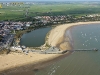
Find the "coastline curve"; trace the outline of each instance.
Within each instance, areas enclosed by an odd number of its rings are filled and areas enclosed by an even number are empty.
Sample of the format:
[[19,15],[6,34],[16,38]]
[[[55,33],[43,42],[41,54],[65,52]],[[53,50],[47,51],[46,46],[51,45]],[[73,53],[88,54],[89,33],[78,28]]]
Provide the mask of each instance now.
[[70,50],[71,48],[71,46],[69,42],[69,37],[67,36],[65,40],[64,35],[66,31],[66,30],[74,26],[83,25],[91,24],[100,23],[100,21],[95,21],[93,22],[84,22],[72,23],[60,25],[51,30],[49,35],[48,38],[47,43],[51,46],[55,46],[60,48],[60,50],[66,50],[66,49]]

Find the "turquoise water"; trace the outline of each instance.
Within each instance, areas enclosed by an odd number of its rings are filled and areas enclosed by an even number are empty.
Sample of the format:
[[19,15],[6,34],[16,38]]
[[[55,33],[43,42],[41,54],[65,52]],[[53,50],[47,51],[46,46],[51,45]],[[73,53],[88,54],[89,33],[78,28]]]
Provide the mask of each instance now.
[[24,34],[23,35],[21,38],[20,44],[23,45],[27,46],[28,47],[38,47],[44,44],[45,43],[45,39],[46,35],[52,28],[51,27],[47,27],[45,28],[41,28],[28,33]]
[[[100,51],[76,51],[74,52],[70,55],[58,61],[57,61],[43,69],[38,71],[37,73],[36,71],[36,75],[100,75]],[[91,25],[86,25],[76,26],[72,28],[68,31],[71,31],[69,32],[71,36],[72,40],[71,40],[73,43],[73,48],[76,49],[91,49],[95,48],[100,49],[100,24],[89,24]]]

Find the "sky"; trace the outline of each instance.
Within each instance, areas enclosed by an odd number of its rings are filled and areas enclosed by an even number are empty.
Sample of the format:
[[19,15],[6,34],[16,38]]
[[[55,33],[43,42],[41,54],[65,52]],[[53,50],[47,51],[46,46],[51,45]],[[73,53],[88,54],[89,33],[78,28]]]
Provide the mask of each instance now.
[[1,1],[100,1],[100,0],[0,0]]

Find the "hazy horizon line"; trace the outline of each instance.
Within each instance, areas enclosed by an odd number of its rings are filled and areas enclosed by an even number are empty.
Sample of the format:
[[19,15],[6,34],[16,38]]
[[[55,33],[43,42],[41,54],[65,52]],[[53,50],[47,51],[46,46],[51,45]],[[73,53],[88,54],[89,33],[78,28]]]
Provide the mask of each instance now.
[[100,1],[0,1],[1,2],[100,2]]
[[65,1],[67,0],[36,0],[38,1],[34,0],[26,0],[28,1],[24,0],[4,0],[2,1],[0,0],[0,2],[6,2],[4,1],[9,2],[13,1],[18,2],[18,1],[21,2],[23,1],[26,2],[32,1],[37,2],[39,1],[44,2],[49,2],[47,1],[52,2],[74,2],[74,1],[77,2],[92,2],[90,1],[94,2],[98,1],[96,2],[100,1],[100,0],[95,0],[97,1],[93,0],[72,0],[72,1],[70,0]]

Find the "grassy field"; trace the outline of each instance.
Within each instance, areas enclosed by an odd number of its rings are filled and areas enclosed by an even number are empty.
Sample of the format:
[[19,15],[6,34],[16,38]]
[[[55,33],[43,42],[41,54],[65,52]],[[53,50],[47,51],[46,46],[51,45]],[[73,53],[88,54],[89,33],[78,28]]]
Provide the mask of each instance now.
[[82,15],[95,14],[100,14],[100,4],[98,3],[99,4],[93,3],[71,3],[67,4],[63,3],[58,3],[54,4],[39,4],[41,5],[37,4],[33,5],[28,5],[14,6],[7,6],[3,5],[1,9],[0,7],[0,21],[5,20],[12,20],[17,21],[15,20],[19,21],[17,20],[23,20],[25,19],[25,15],[26,11],[28,11],[28,15],[26,16],[32,17],[36,16],[51,15],[55,16],[58,15],[71,15],[78,16]]

